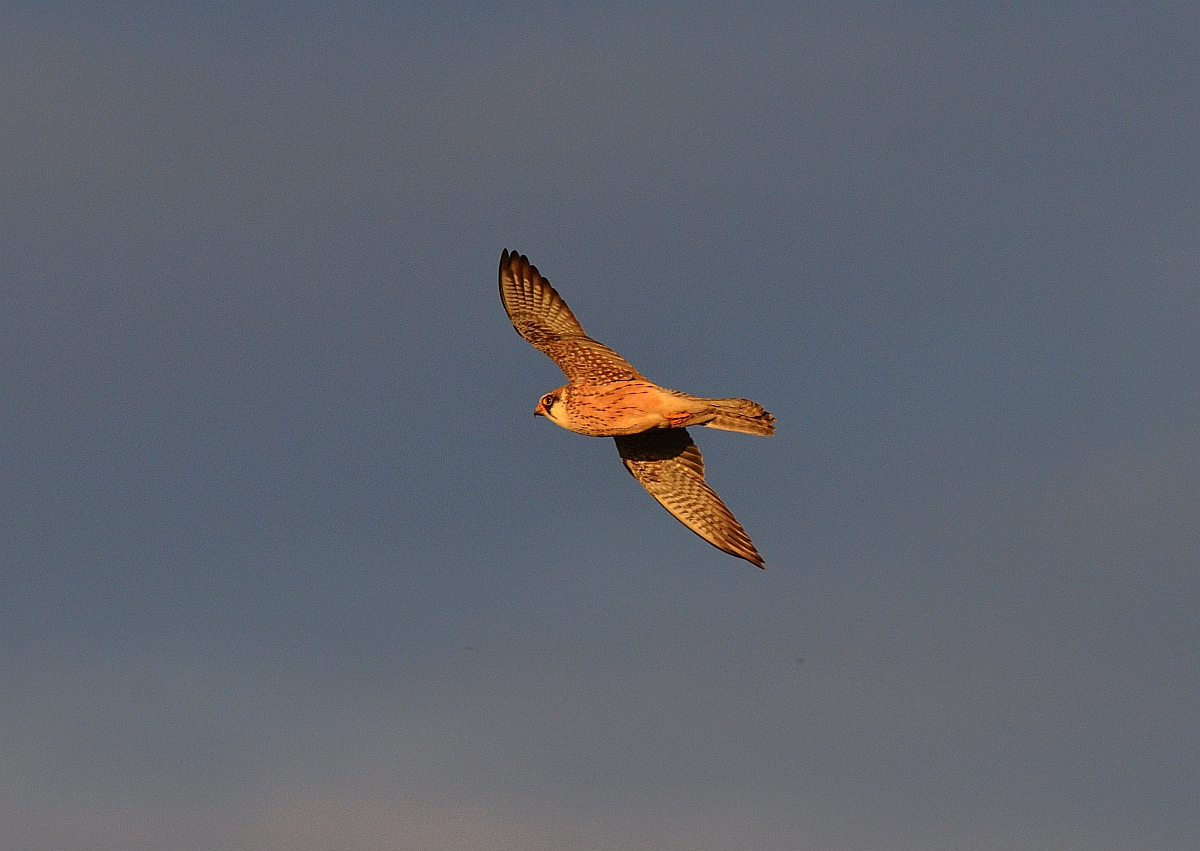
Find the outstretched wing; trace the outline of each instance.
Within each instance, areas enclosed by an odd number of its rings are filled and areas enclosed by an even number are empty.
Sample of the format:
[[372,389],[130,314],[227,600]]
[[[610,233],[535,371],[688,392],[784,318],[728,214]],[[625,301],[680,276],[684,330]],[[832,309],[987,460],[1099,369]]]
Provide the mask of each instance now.
[[500,260],[499,273],[499,289],[503,304],[517,332],[534,346],[549,356],[563,371],[570,382],[581,384],[601,384],[617,381],[643,378],[626,360],[607,347],[589,338],[565,302],[525,256],[504,249]]
[[731,512],[704,480],[704,466],[701,454],[685,428],[653,429],[643,432],[614,438],[624,465],[651,495],[688,528],[719,549],[764,568],[765,564],[749,537]]

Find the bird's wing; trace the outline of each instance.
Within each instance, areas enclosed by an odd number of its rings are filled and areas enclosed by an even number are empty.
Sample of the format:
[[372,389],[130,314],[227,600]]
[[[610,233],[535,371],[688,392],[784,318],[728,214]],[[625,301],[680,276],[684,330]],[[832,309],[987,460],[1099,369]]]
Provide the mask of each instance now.
[[642,379],[641,375],[622,357],[607,347],[589,338],[565,302],[525,256],[505,250],[501,256],[499,270],[499,290],[504,307],[517,332],[535,347],[549,356],[563,371],[570,382],[582,384],[602,384],[616,381]]
[[764,562],[742,527],[717,495],[705,482],[702,455],[685,428],[653,429],[640,433],[614,437],[624,465],[651,495],[688,528],[719,549],[764,568]]

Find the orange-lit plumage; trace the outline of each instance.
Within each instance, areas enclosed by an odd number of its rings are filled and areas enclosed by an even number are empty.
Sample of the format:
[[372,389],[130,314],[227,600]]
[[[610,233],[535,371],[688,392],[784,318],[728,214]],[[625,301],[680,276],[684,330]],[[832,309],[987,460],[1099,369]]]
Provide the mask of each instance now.
[[774,416],[746,398],[704,399],[664,388],[650,382],[613,350],[589,338],[565,302],[525,256],[504,250],[500,259],[499,284],[502,303],[519,334],[554,360],[568,378],[568,384],[544,396],[534,411],[563,427],[588,436],[613,436],[625,467],[658,502],[687,527],[718,548],[763,568],[764,562],[738,521],[705,481],[703,459],[685,426],[698,425],[767,436],[774,432]]

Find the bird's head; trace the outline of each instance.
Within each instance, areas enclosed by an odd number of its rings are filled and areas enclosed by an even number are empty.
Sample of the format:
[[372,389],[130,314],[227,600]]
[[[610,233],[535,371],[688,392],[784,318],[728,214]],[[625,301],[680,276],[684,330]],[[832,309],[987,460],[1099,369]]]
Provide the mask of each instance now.
[[566,413],[565,406],[565,387],[546,394],[540,400],[534,411],[535,416],[543,416],[559,425],[564,427]]

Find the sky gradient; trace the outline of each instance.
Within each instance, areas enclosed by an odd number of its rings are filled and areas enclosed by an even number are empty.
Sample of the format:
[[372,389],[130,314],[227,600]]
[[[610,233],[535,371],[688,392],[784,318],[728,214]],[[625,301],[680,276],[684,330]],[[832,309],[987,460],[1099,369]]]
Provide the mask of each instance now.
[[[1200,14],[1192,4],[839,4],[821,5],[344,5],[119,7],[4,3],[0,60],[0,850],[367,849],[735,849],[1195,849],[1200,838]],[[694,428],[710,479],[767,559],[765,573],[713,549],[674,521],[623,471],[613,446],[530,417],[540,395],[564,382],[555,366],[515,334],[497,298],[496,264],[504,247],[529,255],[589,330],[656,382],[699,395],[752,397],[779,418],[772,439]]]

